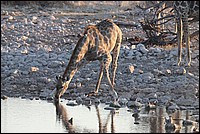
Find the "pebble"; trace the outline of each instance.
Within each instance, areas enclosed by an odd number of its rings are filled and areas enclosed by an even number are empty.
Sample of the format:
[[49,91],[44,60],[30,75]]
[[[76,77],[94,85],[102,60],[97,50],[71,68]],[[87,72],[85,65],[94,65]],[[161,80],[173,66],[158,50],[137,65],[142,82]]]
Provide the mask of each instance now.
[[66,105],[71,106],[77,106],[79,104],[75,102],[76,101],[71,100],[69,101],[68,101]]
[[83,102],[82,98],[78,96],[76,99],[77,104],[81,104]]
[[7,99],[9,98],[5,95],[4,95],[0,98],[4,100]]

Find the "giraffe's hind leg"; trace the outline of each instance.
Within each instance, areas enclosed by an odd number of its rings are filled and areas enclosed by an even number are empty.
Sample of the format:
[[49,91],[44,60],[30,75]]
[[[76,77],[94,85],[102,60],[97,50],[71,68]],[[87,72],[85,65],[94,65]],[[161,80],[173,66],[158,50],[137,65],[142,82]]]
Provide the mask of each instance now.
[[114,87],[115,83],[116,69],[117,69],[118,63],[117,63],[119,55],[120,49],[121,40],[118,42],[117,42],[113,50],[113,55],[112,59],[113,57],[112,64],[112,84]]
[[111,54],[107,54],[104,62],[105,66],[105,67],[107,78],[111,88],[111,95],[112,95],[114,99],[114,103],[115,102],[118,100],[118,96],[116,91],[114,90],[114,86],[111,81],[110,79],[109,72],[109,67],[112,60],[112,58]]

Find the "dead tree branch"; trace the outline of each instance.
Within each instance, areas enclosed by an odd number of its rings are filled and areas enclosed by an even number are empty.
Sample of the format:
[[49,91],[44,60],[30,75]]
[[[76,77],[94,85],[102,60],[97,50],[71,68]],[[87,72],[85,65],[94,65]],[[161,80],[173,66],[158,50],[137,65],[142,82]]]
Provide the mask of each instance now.
[[[147,46],[156,45],[160,45],[173,44],[177,42],[177,34],[174,32],[175,28],[175,21],[174,12],[172,4],[168,4],[168,6],[164,6],[167,4],[166,1],[157,1],[158,3],[152,5],[147,7],[142,7],[139,5],[135,6],[138,8],[142,10],[143,19],[139,22],[143,30],[146,34],[147,38],[148,39],[142,42],[143,43]],[[198,35],[199,35],[199,30],[198,30],[193,33],[190,36],[191,39]],[[196,17],[189,21],[190,23],[194,22],[199,21],[199,17]]]

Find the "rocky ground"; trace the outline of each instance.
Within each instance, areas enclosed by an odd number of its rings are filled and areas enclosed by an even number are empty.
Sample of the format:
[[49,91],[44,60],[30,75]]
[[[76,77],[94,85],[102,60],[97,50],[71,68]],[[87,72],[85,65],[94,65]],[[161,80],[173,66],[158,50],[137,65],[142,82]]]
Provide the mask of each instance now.
[[[15,6],[7,6],[1,5],[1,96],[5,95],[9,97],[45,98],[55,87],[56,80],[55,77],[63,74],[73,50],[79,38],[79,35],[83,33],[85,27],[89,24],[95,24],[106,18],[114,18],[114,21],[122,21],[137,24],[141,17],[136,15],[135,7],[130,10],[125,10],[126,6],[119,8],[112,8],[117,5],[107,5],[86,7],[73,7],[67,6],[63,8],[42,8],[26,6],[27,7]],[[124,38],[131,37],[137,36],[145,38],[145,34],[140,27],[134,27],[130,28],[122,27],[123,38],[116,77],[116,89],[121,103],[132,102],[137,99],[141,103],[147,103],[149,99],[156,96],[159,104],[168,106],[173,109],[184,109],[187,107],[193,109],[199,109],[199,40],[192,40],[191,43],[192,60],[191,67],[179,66],[176,65],[177,55],[177,47],[152,47],[146,48],[143,44],[131,45]],[[100,87],[99,96],[86,98],[85,94],[95,89],[99,68],[99,61],[94,61],[84,67],[76,73],[70,84],[69,88],[64,95],[63,98],[76,100],[80,102],[87,100],[104,102],[108,102],[112,98],[109,94],[109,86],[106,77],[104,76]],[[183,64],[187,62],[184,55]]]

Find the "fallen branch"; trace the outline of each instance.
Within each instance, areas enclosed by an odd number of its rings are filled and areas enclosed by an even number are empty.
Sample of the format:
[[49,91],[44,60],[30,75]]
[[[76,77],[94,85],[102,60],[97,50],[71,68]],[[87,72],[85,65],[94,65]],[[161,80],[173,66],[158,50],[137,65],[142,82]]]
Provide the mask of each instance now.
[[135,24],[126,23],[122,22],[114,21],[116,25],[118,25],[120,27],[139,27],[139,25]]

